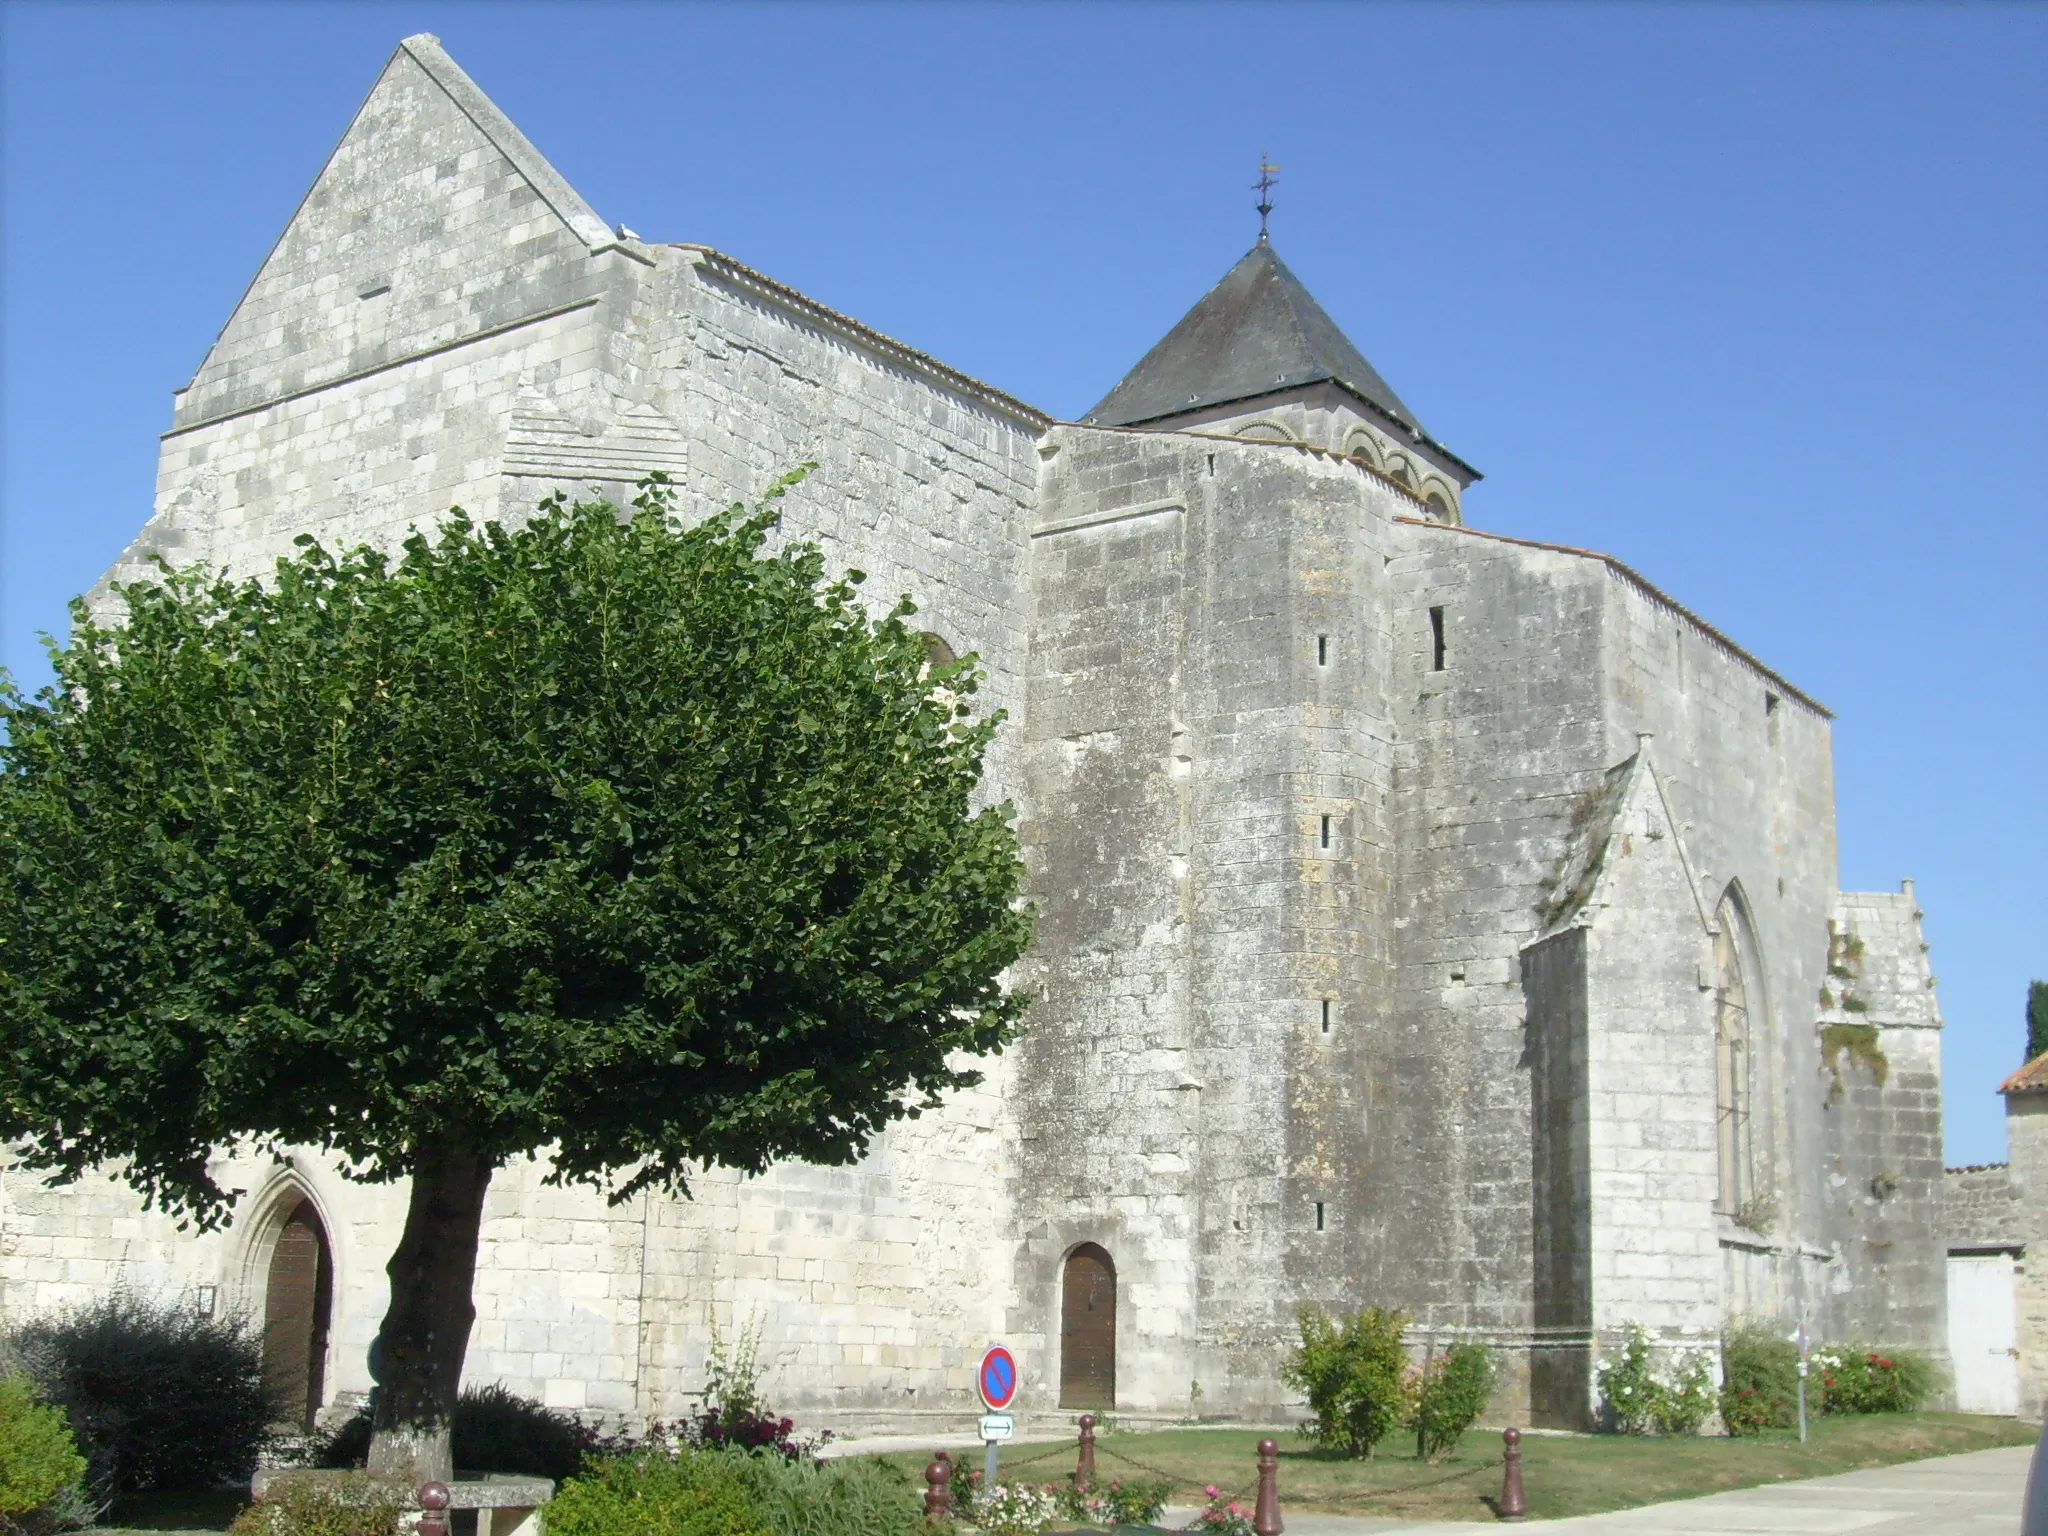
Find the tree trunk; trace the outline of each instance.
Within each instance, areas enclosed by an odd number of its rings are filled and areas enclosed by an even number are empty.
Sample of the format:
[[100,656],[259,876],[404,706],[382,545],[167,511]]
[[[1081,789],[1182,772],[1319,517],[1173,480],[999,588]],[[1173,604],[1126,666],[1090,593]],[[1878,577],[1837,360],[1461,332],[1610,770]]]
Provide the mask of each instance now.
[[493,1160],[457,1142],[435,1142],[421,1146],[414,1166],[407,1219],[401,1240],[389,1263],[390,1303],[378,1337],[376,1405],[368,1471],[411,1487],[429,1480],[448,1481],[454,1474],[450,1433],[474,1311],[472,1294],[483,1202],[494,1168]]

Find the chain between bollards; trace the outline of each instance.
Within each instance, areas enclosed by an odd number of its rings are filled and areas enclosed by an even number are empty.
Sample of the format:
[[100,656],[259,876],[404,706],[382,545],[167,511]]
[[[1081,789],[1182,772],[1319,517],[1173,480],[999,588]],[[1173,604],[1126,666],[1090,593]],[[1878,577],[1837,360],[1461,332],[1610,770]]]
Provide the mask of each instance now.
[[1527,1507],[1523,1486],[1520,1445],[1521,1431],[1511,1426],[1503,1431],[1504,1453],[1504,1469],[1502,1490],[1496,1512],[1500,1519],[1506,1521],[1520,1521],[1527,1517]]
[[1253,1521],[1254,1536],[1280,1536],[1284,1529],[1277,1489],[1277,1444],[1270,1437],[1258,1443],[1258,1488]]
[[1083,1490],[1093,1486],[1096,1477],[1095,1458],[1095,1420],[1093,1414],[1082,1414],[1079,1420],[1079,1450],[1074,1480],[1076,1488]]
[[421,1485],[417,1493],[421,1514],[416,1527],[417,1536],[449,1536],[449,1521],[447,1513],[451,1498],[450,1490],[443,1482],[429,1481]]

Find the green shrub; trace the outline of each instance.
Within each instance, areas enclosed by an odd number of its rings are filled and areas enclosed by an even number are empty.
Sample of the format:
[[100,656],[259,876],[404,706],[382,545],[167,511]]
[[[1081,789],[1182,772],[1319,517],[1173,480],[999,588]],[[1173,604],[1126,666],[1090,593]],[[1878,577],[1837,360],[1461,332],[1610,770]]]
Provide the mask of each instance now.
[[229,1527],[228,1536],[393,1536],[409,1497],[395,1485],[365,1476],[312,1483],[286,1482],[275,1493],[246,1507]]
[[1112,1525],[1150,1525],[1159,1520],[1174,1486],[1170,1479],[1160,1478],[1114,1480],[1104,1488],[1092,1490],[1095,1508],[1092,1512],[1105,1523]]
[[1821,1411],[1828,1414],[1859,1414],[1915,1411],[1938,1385],[1938,1374],[1929,1358],[1915,1351],[1878,1351],[1852,1344],[1816,1351],[1811,1358],[1812,1371],[1820,1387]]
[[[749,1488],[771,1536],[912,1536],[922,1528],[921,1484],[914,1486],[908,1475],[893,1465],[865,1458],[844,1458],[821,1463],[806,1458],[793,1461],[779,1454],[725,1453]],[[562,1536],[550,1520],[550,1536]]]
[[1320,1445],[1357,1457],[1369,1457],[1375,1444],[1413,1412],[1413,1384],[1409,1375],[1403,1339],[1407,1318],[1403,1312],[1371,1308],[1335,1321],[1306,1306],[1299,1314],[1301,1345],[1282,1366],[1281,1379],[1304,1393],[1314,1416],[1301,1430]]
[[1640,1325],[1629,1323],[1621,1357],[1599,1366],[1596,1375],[1603,1423],[1610,1429],[1629,1435],[1645,1435],[1654,1426],[1660,1388],[1650,1361],[1649,1339]]
[[750,1469],[740,1456],[683,1449],[673,1455],[658,1449],[589,1464],[581,1475],[567,1482],[547,1506],[545,1521],[550,1536],[773,1536],[764,1509],[749,1478]]
[[1722,1419],[1730,1435],[1743,1436],[1758,1434],[1768,1429],[1786,1429],[1795,1425],[1798,1383],[1796,1346],[1766,1325],[1752,1322],[1730,1326],[1722,1336],[1722,1384],[1718,1400]]
[[1452,1453],[1466,1429],[1485,1411],[1495,1385],[1496,1367],[1492,1351],[1486,1345],[1454,1344],[1435,1360],[1425,1360],[1416,1400],[1415,1415],[1419,1453],[1429,1461],[1438,1461]]
[[272,1412],[261,1381],[261,1345],[241,1318],[201,1316],[186,1306],[116,1293],[62,1316],[40,1319],[18,1328],[9,1340],[13,1353],[48,1402],[61,1406],[88,1466],[87,1485],[101,1501],[152,1489],[202,1488],[247,1480],[271,1435]]
[[[568,1413],[514,1393],[499,1382],[462,1391],[450,1426],[454,1464],[461,1469],[545,1476],[558,1482],[578,1474],[588,1453],[603,1448],[598,1432]],[[315,1444],[310,1455],[312,1465],[325,1468],[362,1467],[366,1461],[372,1434],[372,1414],[366,1407]]]
[[0,1518],[23,1515],[45,1508],[84,1477],[88,1463],[78,1453],[62,1409],[37,1403],[32,1383],[23,1376],[0,1376]]

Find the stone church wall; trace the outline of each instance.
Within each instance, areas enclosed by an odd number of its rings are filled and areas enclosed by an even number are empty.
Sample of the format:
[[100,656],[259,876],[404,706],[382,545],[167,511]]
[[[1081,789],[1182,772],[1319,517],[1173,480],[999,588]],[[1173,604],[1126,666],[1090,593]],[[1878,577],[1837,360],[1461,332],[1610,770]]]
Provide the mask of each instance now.
[[[387,549],[458,502],[480,517],[517,516],[548,491],[594,486],[618,499],[649,464],[672,473],[686,514],[748,498],[806,457],[821,466],[785,503],[784,533],[823,542],[830,569],[864,568],[877,605],[911,592],[927,626],[988,663],[985,708],[1021,703],[1023,514],[1034,495],[1039,416],[711,253],[615,241],[438,51],[402,49],[180,402],[160,463],[158,514],[114,574],[136,576],[149,549],[260,573],[303,530],[336,547],[367,541]],[[530,1164],[503,1170],[486,1212],[469,1374],[570,1407],[664,1416],[698,1386],[711,1322],[732,1334],[758,1317],[771,1387],[791,1407],[859,1414],[964,1398],[973,1354],[1002,1326],[997,1234],[1007,1230],[996,1094],[960,1094],[940,1113],[892,1130],[858,1170],[782,1167],[757,1180],[707,1174],[690,1204],[651,1197],[614,1210],[589,1191],[544,1189]],[[64,1305],[119,1278],[143,1290],[215,1284],[225,1304],[249,1295],[225,1284],[261,1196],[252,1196],[225,1235],[189,1240],[104,1180],[56,1196],[35,1192],[15,1170],[0,1215],[0,1276],[9,1313]],[[365,1354],[386,1304],[382,1268],[402,1222],[402,1192],[341,1185],[315,1157],[316,1179],[339,1269],[330,1392],[367,1389]],[[1019,777],[1006,741],[991,757],[990,794],[1015,794]]]
[[[1380,1115],[1371,1145],[1387,1172],[1380,1195],[1385,1230],[1398,1234],[1371,1272],[1371,1288],[1414,1310],[1421,1325],[1445,1337],[1466,1334],[1506,1346],[1511,1376],[1495,1402],[1509,1413],[1530,1391],[1532,1330],[1585,1326],[1550,1309],[1538,1315],[1534,1284],[1531,1092],[1521,950],[1539,930],[1538,904],[1561,859],[1573,806],[1600,776],[1598,588],[1581,561],[1404,522],[1390,571],[1397,750],[1393,783],[1400,865],[1393,933],[1398,961],[1394,1010],[1374,1098]],[[1442,664],[1439,668],[1432,608],[1441,612]],[[1555,974],[1544,985],[1576,985]]]

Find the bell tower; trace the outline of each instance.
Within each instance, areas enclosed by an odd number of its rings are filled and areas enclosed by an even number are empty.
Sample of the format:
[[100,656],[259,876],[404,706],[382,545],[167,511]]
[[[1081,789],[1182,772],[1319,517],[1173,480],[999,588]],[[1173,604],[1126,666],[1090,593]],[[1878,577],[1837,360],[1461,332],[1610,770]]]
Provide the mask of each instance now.
[[1407,487],[1439,521],[1459,523],[1462,492],[1481,475],[1425,432],[1406,405],[1320,306],[1263,236],[1082,420],[1085,425],[1202,432],[1251,440],[1296,441],[1356,459]]

